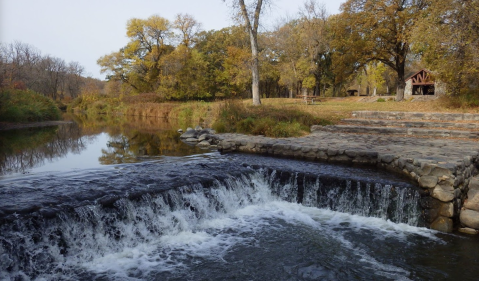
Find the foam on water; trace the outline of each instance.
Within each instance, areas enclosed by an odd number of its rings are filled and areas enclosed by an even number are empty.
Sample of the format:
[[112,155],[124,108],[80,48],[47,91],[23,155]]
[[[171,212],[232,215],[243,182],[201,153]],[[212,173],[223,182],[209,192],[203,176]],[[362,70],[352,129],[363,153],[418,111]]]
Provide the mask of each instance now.
[[[141,276],[148,276],[152,270],[157,272],[170,271],[189,270],[188,264],[195,260],[206,259],[222,263],[229,263],[223,259],[227,253],[234,250],[235,246],[245,244],[255,244],[255,237],[258,232],[267,231],[279,226],[273,223],[278,222],[285,223],[291,227],[306,228],[313,233],[322,235],[335,240],[352,255],[356,255],[363,265],[371,268],[377,275],[398,280],[408,280],[409,271],[399,267],[378,261],[367,250],[359,247],[346,238],[342,230],[346,229],[358,232],[364,229],[373,230],[377,239],[384,239],[388,237],[404,241],[408,235],[418,235],[434,241],[438,240],[434,231],[404,224],[396,224],[387,220],[366,217],[311,207],[279,200],[269,195],[265,197],[257,197],[255,203],[236,208],[229,208],[227,212],[210,215],[211,218],[194,223],[189,222],[188,226],[196,225],[186,229],[175,231],[162,236],[156,241],[139,245],[135,248],[125,249],[120,253],[112,254],[95,259],[82,265],[88,270],[99,274],[106,273],[123,279],[130,278],[135,281],[135,272],[141,272]],[[224,203],[230,206],[237,205],[238,201],[237,194],[230,190],[221,189],[217,191],[218,197],[227,198]],[[196,197],[190,194],[189,199]]]

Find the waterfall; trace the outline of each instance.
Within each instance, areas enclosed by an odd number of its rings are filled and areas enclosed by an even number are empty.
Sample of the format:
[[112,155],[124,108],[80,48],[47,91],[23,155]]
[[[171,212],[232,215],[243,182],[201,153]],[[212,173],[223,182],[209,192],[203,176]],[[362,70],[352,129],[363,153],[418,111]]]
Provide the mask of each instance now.
[[418,204],[418,194],[410,188],[401,188],[389,185],[278,171],[269,169],[258,169],[237,177],[227,177],[209,184],[197,183],[155,194],[145,194],[134,200],[123,198],[107,206],[93,204],[71,208],[71,211],[64,211],[51,218],[45,218],[36,213],[23,216],[15,215],[0,226],[0,280],[27,280],[31,279],[60,280],[90,279],[89,272],[80,264],[88,264],[95,267],[95,260],[106,257],[112,253],[120,253],[127,249],[142,248],[146,253],[141,254],[139,258],[158,250],[152,263],[159,264],[166,270],[173,270],[182,263],[171,264],[172,255],[181,260],[182,254],[173,249],[153,247],[168,237],[174,237],[184,232],[199,235],[211,235],[206,225],[213,221],[227,218],[240,209],[252,205],[259,205],[274,201],[288,201],[310,207],[321,208],[363,216],[370,216],[416,226],[420,215]]

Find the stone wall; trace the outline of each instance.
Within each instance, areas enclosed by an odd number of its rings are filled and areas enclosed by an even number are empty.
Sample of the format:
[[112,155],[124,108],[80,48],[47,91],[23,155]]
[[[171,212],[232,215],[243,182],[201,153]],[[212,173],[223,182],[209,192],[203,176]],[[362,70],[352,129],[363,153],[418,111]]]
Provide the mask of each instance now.
[[[459,227],[459,219],[460,211],[467,195],[469,184],[473,175],[477,174],[476,165],[478,161],[478,151],[468,151],[464,157],[454,163],[445,161],[435,161],[428,159],[405,157],[396,151],[384,152],[367,149],[350,148],[346,145],[340,149],[319,145],[312,140],[298,139],[279,140],[262,137],[257,137],[234,134],[224,134],[218,144],[218,149],[222,152],[235,152],[256,153],[275,156],[299,158],[315,161],[322,161],[334,163],[353,163],[373,165],[397,173],[403,174],[417,182],[422,189],[421,205],[424,211],[424,217],[429,227],[433,229],[445,232],[451,232],[454,227]],[[479,207],[479,185],[477,187],[477,200],[468,204]]]

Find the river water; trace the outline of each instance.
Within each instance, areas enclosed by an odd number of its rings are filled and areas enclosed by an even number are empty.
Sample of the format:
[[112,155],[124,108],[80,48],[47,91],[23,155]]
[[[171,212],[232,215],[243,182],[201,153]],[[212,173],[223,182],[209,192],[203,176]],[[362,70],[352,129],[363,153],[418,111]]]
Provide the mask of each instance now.
[[422,227],[420,199],[414,184],[405,179],[375,169],[333,165],[294,160],[235,154],[222,155],[212,150],[201,150],[183,143],[178,138],[175,127],[162,120],[90,120],[85,117],[75,117],[75,123],[49,128],[1,132],[0,225],[0,280],[454,280],[479,280],[478,237],[439,233]]

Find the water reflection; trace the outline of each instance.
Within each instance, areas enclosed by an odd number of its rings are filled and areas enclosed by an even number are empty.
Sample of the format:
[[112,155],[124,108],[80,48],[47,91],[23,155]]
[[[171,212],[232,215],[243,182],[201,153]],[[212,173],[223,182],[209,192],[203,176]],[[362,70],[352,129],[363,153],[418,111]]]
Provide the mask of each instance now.
[[30,169],[42,166],[51,162],[55,159],[63,157],[69,153],[81,153],[94,137],[82,134],[81,129],[77,124],[71,123],[58,126],[5,131],[0,133],[0,175],[16,173],[25,173]]
[[67,169],[93,168],[99,165],[105,165],[125,163],[133,163],[148,160],[160,156],[183,156],[201,153],[205,151],[181,142],[174,126],[165,119],[149,118],[135,118],[118,116],[114,117],[102,116],[70,116],[64,118],[74,122],[51,127],[4,131],[0,131],[0,175],[17,174],[44,171],[63,171]]

